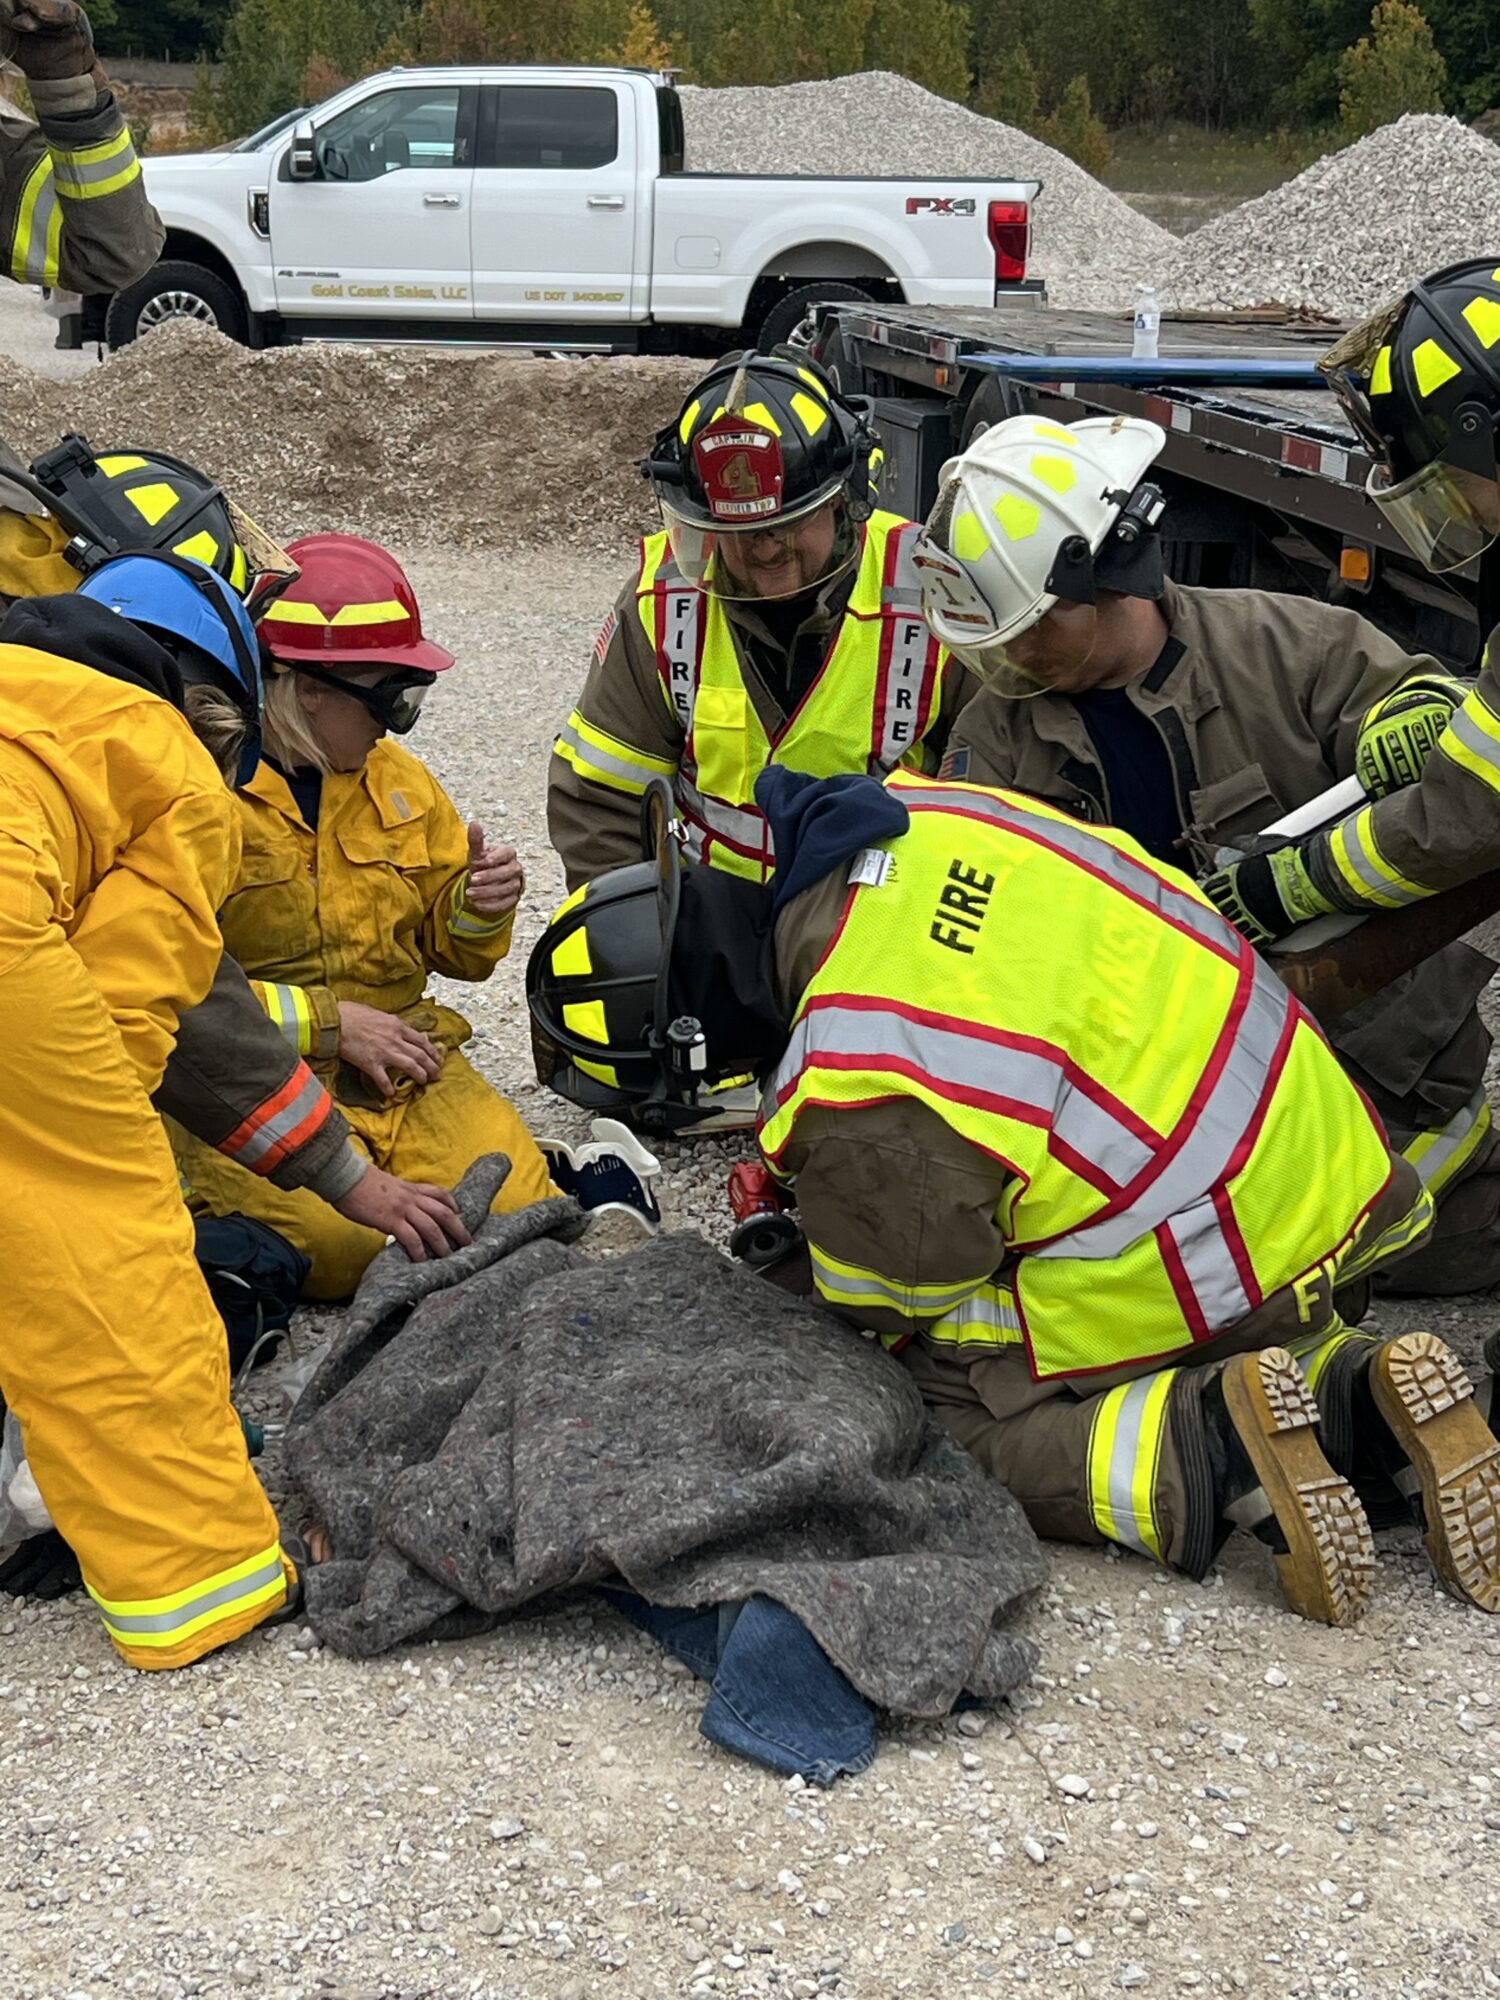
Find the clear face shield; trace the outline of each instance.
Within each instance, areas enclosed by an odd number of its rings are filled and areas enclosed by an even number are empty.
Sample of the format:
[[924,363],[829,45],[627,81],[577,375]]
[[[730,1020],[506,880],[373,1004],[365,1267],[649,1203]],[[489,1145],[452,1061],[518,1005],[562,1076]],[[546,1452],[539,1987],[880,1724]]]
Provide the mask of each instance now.
[[1399,482],[1390,476],[1390,442],[1373,417],[1368,387],[1380,350],[1391,343],[1409,300],[1405,294],[1344,335],[1317,364],[1368,454],[1376,461],[1365,486],[1368,497],[1418,559],[1433,573],[1447,573],[1473,562],[1500,538],[1500,489],[1497,478],[1494,413],[1481,404],[1463,404],[1457,413],[1447,445],[1441,454]]
[[658,502],[674,560],[686,581],[715,597],[744,602],[785,600],[836,578],[852,565],[858,553],[858,536],[838,494],[819,496],[798,511],[784,512],[745,527],[707,526],[680,513],[666,492],[658,489]]

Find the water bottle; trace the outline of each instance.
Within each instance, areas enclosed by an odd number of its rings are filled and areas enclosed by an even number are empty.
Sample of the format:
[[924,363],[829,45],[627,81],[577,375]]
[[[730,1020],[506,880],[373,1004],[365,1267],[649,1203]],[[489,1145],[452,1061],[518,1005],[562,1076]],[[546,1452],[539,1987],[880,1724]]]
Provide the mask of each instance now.
[[1132,353],[1135,358],[1156,358],[1159,351],[1160,307],[1154,287],[1147,283],[1136,287],[1136,294]]

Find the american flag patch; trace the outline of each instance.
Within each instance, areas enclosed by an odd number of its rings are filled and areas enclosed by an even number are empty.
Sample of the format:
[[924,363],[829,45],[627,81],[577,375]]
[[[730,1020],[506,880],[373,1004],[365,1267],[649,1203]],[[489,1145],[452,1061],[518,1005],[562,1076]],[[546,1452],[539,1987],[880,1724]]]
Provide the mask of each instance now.
[[937,776],[943,780],[962,781],[967,778],[970,765],[970,750],[966,747],[950,749],[941,761]]
[[594,643],[593,654],[595,661],[601,663],[618,628],[618,614],[612,609],[602,625]]

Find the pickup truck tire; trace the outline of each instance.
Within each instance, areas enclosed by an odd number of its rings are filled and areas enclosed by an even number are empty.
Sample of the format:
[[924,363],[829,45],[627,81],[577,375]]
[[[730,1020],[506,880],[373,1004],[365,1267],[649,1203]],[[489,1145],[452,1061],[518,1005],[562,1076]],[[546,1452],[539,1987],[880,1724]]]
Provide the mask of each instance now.
[[158,262],[146,276],[113,297],[108,308],[105,325],[107,344],[112,351],[125,346],[158,325],[175,318],[192,318],[240,342],[246,341],[248,324],[244,304],[230,283],[206,267],[183,259]]
[[823,304],[872,302],[874,296],[869,290],[847,282],[828,280],[799,287],[783,296],[767,313],[756,335],[756,344],[762,352],[789,341],[813,307]]

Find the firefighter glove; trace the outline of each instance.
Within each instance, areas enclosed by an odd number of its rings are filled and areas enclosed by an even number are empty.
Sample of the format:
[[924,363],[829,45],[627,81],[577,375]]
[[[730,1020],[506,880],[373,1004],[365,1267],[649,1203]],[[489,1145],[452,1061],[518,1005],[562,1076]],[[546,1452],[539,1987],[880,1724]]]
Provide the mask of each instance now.
[[81,1586],[81,1574],[77,1558],[61,1534],[53,1528],[25,1540],[0,1566],[0,1593],[33,1599],[52,1600],[71,1594]]
[[33,104],[40,118],[92,111],[106,80],[97,63],[89,17],[76,0],[0,0],[0,54],[9,57],[27,78]]
[[1336,907],[1313,884],[1299,847],[1292,845],[1235,862],[1209,876],[1202,884],[1203,891],[1229,921],[1257,948],[1266,948],[1306,921],[1328,913]]
[[1381,798],[1417,782],[1429,757],[1455,709],[1461,705],[1469,692],[1469,685],[1456,677],[1434,673],[1414,676],[1377,702],[1365,715],[1356,742],[1355,771],[1370,798]]

